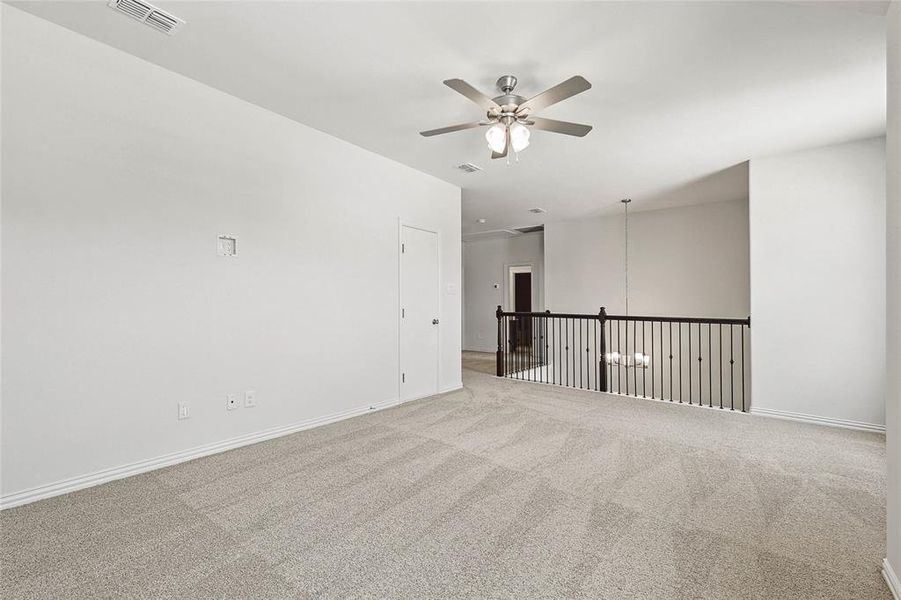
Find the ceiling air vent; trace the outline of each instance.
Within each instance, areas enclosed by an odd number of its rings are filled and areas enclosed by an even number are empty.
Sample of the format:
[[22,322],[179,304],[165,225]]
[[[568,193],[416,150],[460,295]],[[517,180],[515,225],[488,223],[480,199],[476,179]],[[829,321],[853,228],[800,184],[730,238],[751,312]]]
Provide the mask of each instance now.
[[518,228],[516,230],[524,234],[528,233],[539,232],[544,232],[544,225],[538,225],[538,226],[534,226]]
[[481,167],[478,166],[472,163],[464,163],[457,166],[456,168],[467,173],[471,173],[481,171]]
[[542,208],[532,208],[527,211],[534,214],[541,214],[546,213],[546,210]]
[[157,30],[170,35],[174,34],[185,22],[178,18],[152,5],[141,0],[110,0],[108,6],[119,12],[143,23]]

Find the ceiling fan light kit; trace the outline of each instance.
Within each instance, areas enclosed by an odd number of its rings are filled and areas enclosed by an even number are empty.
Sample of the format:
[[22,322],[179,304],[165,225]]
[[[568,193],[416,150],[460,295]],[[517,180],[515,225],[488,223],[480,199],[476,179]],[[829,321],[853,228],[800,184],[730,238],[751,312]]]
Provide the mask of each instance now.
[[533,113],[591,88],[591,84],[581,76],[575,76],[529,99],[513,93],[518,80],[513,75],[505,75],[498,79],[497,86],[502,94],[494,98],[489,98],[461,79],[447,79],[443,83],[486,110],[486,120],[467,123],[420,132],[422,136],[427,137],[484,126],[489,127],[485,135],[493,159],[507,157],[511,149],[516,155],[530,145],[531,128],[583,138],[593,128],[588,125],[534,117]]

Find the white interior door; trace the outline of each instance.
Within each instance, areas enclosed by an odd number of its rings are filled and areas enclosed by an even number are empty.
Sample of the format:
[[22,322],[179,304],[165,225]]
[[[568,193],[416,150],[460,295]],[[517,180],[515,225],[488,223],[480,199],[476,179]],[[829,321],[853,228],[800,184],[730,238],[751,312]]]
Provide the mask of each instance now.
[[436,233],[407,226],[401,226],[401,318],[400,337],[401,399],[405,400],[432,395],[438,392],[439,303],[438,244]]

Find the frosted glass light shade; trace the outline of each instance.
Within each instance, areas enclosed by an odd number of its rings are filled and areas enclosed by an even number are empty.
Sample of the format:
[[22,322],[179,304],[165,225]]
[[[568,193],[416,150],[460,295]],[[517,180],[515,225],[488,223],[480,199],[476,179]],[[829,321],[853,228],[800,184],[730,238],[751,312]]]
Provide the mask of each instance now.
[[506,129],[504,125],[498,123],[489,128],[485,135],[489,148],[496,153],[503,153],[506,145]]
[[515,121],[510,127],[511,144],[514,152],[519,152],[525,149],[529,145],[530,131],[526,126]]

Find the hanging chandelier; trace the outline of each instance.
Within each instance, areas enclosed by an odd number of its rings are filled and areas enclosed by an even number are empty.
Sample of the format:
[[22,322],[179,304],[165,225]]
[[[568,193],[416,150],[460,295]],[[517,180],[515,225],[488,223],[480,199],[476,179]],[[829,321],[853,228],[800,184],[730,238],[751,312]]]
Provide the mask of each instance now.
[[612,366],[628,368],[640,368],[647,369],[650,364],[650,356],[642,353],[626,354],[621,354],[617,351],[612,353],[607,353],[605,357],[607,364]]
[[[650,356],[641,352],[637,352],[629,354],[625,354],[618,352],[608,352],[605,356],[605,364],[615,367],[648,369],[650,363]],[[625,294],[625,315],[629,316],[629,221],[628,219],[629,213],[628,209],[631,199],[624,199],[620,201],[624,206],[624,272]]]

